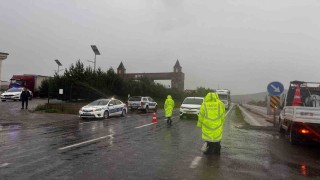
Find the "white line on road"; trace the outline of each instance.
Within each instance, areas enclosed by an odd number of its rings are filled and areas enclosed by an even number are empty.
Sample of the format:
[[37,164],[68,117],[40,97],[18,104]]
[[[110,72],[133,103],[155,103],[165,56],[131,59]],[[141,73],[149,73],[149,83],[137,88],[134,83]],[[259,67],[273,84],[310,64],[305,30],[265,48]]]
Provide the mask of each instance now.
[[196,156],[190,165],[190,168],[196,168],[197,167],[199,163],[202,158],[203,157],[197,156]]
[[0,165],[0,169],[1,168],[5,167],[9,165],[9,163],[4,163]]
[[98,141],[102,139],[107,139],[105,138],[111,137],[114,135],[112,134],[110,135],[105,136],[90,140],[75,144],[63,147],[58,149],[59,150],[63,150],[75,147],[80,146],[84,144],[87,144],[93,142]]
[[225,116],[229,115],[228,114],[232,109],[234,105],[232,105],[230,109],[228,111]]
[[155,123],[152,123],[140,126],[134,128],[136,128],[136,129],[148,126],[154,124],[158,123],[157,122],[153,122]]

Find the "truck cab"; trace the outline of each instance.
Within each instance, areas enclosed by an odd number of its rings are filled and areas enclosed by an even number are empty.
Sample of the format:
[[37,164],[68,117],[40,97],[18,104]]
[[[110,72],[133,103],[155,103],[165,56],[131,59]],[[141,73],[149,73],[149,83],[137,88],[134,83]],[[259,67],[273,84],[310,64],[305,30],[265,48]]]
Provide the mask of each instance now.
[[231,103],[230,90],[226,89],[220,89],[216,90],[216,92],[218,95],[221,101],[225,104],[225,108],[228,109],[230,108]]

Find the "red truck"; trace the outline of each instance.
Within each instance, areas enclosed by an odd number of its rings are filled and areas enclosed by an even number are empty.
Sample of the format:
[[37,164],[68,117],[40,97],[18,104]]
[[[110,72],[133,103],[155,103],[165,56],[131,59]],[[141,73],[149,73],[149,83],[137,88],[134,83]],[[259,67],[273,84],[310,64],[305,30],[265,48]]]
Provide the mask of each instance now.
[[25,87],[30,90],[32,91],[34,97],[40,96],[39,95],[39,88],[41,85],[42,81],[47,79],[49,78],[48,76],[36,75],[29,74],[26,74],[22,75],[13,75],[11,79],[10,80],[9,88],[14,88]]

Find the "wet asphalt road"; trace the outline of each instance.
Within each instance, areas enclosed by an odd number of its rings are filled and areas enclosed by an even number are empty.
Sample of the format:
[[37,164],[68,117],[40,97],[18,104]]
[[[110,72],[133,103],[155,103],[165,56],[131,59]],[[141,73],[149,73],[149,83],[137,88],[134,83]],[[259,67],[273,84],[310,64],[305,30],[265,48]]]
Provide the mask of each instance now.
[[[0,134],[0,179],[305,179],[320,179],[320,151],[318,146],[291,146],[285,136],[281,136],[273,127],[257,127],[249,126],[235,116],[235,107],[228,114],[224,128],[221,156],[208,156],[201,154],[200,149],[202,144],[201,137],[201,130],[196,127],[196,120],[180,119],[176,110],[172,128],[166,125],[163,109],[157,113],[158,123],[149,125],[152,120],[152,114],[133,113],[123,117],[116,117],[105,120],[79,120],[76,116],[68,115],[33,113],[26,111],[21,112],[16,103],[0,103],[0,123],[2,123]],[[19,114],[12,118],[3,114],[4,112]],[[23,116],[23,124],[9,123],[19,121],[19,116]],[[29,126],[33,121],[38,122]]]

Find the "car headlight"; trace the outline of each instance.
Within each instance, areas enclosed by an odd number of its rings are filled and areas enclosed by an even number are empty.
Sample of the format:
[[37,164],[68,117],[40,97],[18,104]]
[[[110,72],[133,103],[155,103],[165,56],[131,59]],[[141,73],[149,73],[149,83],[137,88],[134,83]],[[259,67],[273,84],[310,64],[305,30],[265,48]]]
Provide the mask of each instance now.
[[99,109],[95,109],[94,111],[101,111],[103,109],[101,108],[97,108]]

